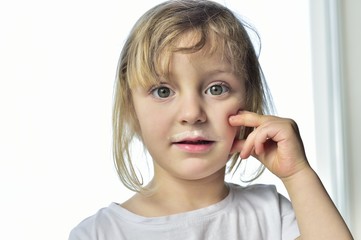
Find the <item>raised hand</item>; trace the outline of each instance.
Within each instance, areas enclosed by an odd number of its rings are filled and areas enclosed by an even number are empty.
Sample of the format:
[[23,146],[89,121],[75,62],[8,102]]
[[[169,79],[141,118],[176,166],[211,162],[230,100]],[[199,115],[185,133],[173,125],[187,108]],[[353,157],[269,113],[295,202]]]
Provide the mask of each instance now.
[[240,152],[240,157],[245,159],[252,155],[260,161],[273,173],[281,179],[289,177],[309,166],[306,157],[303,145],[297,125],[293,120],[274,116],[265,115],[261,115],[251,112],[243,111],[229,118],[230,125],[241,127],[249,127],[254,128],[254,131],[250,133],[246,139],[240,140],[235,140],[231,152]]
[[262,162],[267,168],[282,180],[290,196],[297,220],[301,235],[298,239],[353,239],[349,230],[342,217],[328,195],[322,183],[307,161],[303,145],[297,125],[293,120],[273,116],[261,115],[251,112],[243,111],[229,118],[230,125],[237,127],[250,127],[255,129],[243,140],[235,140],[231,152],[240,152],[241,158],[247,158],[252,155]]

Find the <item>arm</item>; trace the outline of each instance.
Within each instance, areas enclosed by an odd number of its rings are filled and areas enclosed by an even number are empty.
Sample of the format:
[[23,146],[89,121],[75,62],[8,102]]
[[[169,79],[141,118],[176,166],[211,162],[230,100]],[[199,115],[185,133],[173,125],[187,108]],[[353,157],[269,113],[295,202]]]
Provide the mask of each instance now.
[[301,235],[300,239],[353,239],[344,221],[340,215],[315,172],[311,168],[307,168],[293,176],[282,180],[290,196],[295,212]]
[[230,125],[235,126],[255,127],[255,130],[244,140],[236,140],[232,148],[232,152],[239,151],[242,158],[247,158],[252,155],[262,162],[268,169],[282,180],[290,196],[297,220],[301,235],[299,239],[336,239],[340,240],[345,239],[353,239],[347,226],[323,186],[317,175],[308,164],[300,135],[296,124],[293,120],[270,116],[266,116],[248,112],[241,112],[240,114],[230,117]]

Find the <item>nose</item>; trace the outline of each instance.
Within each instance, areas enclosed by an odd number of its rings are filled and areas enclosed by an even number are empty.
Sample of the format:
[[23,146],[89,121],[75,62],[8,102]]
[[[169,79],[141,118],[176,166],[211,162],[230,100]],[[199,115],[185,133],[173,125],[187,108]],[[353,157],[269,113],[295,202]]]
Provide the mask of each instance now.
[[178,111],[179,117],[179,121],[183,124],[190,124],[190,125],[203,123],[206,122],[207,118],[206,113],[204,107],[204,103],[201,98],[200,96],[194,95],[187,95],[182,98],[180,104],[179,113]]

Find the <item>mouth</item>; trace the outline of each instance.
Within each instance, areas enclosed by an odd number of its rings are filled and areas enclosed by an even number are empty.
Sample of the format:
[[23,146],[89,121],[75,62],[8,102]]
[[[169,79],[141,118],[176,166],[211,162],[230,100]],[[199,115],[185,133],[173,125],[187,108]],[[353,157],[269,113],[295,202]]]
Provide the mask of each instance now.
[[185,140],[183,141],[175,142],[172,144],[183,144],[198,145],[208,145],[213,143],[216,141],[206,140]]
[[186,152],[193,153],[205,153],[209,151],[210,151],[217,141],[216,138],[212,137],[208,135],[202,131],[186,131],[188,132],[183,132],[175,135],[171,137],[171,143],[179,149]]

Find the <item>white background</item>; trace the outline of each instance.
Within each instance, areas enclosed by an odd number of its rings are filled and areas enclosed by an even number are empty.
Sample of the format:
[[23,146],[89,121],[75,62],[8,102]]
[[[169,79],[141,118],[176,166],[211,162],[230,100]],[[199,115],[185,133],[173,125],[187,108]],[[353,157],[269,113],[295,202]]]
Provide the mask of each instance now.
[[[15,0],[0,2],[0,195],[0,238],[5,239],[67,239],[70,230],[83,219],[113,201],[122,202],[132,194],[120,184],[113,166],[111,144],[111,112],[115,71],[121,48],[130,28],[141,14],[160,1],[132,1],[125,5],[123,1],[108,0],[96,1],[74,0],[53,1],[37,0],[32,1]],[[258,30],[262,41],[261,62],[275,102],[279,115],[296,119],[299,125],[311,164],[315,167],[313,98],[312,91],[308,1],[266,0],[220,1],[247,18]],[[280,192],[287,195],[277,179],[266,173],[259,181],[276,183]]]

